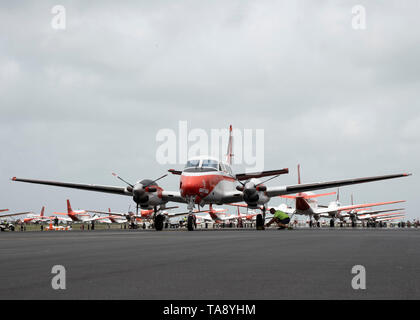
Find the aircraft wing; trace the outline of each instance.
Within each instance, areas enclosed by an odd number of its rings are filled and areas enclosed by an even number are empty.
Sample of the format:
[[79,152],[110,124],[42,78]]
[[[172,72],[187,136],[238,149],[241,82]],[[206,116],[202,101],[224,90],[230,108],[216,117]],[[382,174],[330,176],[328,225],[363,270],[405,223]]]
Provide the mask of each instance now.
[[266,193],[268,197],[272,197],[302,192],[318,190],[350,185],[370,182],[390,179],[403,177],[411,175],[410,173],[404,173],[398,174],[376,176],[359,178],[342,180],[331,181],[325,182],[320,182],[305,184],[301,184],[285,186],[271,187],[267,187]]
[[103,220],[104,223],[112,223],[110,219],[109,221],[109,216],[106,216],[102,217],[96,217],[88,221],[98,221]]
[[400,211],[405,209],[403,208],[399,208],[395,209],[390,209],[376,210],[370,211],[358,212],[355,214],[359,217],[366,215],[370,215],[384,213],[394,211]]
[[246,173],[236,174],[235,176],[237,180],[246,180],[254,178],[259,178],[269,176],[275,176],[289,173],[289,172],[288,168],[282,168],[284,169],[266,171],[250,173]]
[[398,201],[381,202],[375,203],[362,204],[356,205],[344,206],[328,208],[324,208],[318,209],[316,210],[316,214],[320,214],[337,212],[353,210],[353,209],[366,208],[376,206],[405,202],[405,200],[400,200]]
[[399,216],[388,217],[380,218],[376,218],[376,221],[386,221],[396,219],[400,219],[405,218],[405,215],[397,215]]
[[[189,212],[183,212],[179,213],[168,213],[168,218],[172,218],[180,216],[184,216],[189,214]],[[208,210],[204,210],[200,211],[193,211],[193,214],[200,213],[208,213]]]
[[162,200],[167,201],[171,201],[181,203],[186,203],[186,201],[181,195],[179,191],[162,191]]
[[62,220],[70,222],[72,221],[71,218],[67,217],[61,217],[53,216],[49,216],[51,217],[46,217],[46,220],[55,220],[57,218],[58,220]]
[[89,184],[71,183],[66,182],[50,181],[43,180],[27,179],[22,179],[14,177],[10,180],[14,181],[46,185],[62,187],[77,189],[93,191],[107,193],[125,195],[132,196],[132,193],[128,192],[125,187],[113,186],[109,186]]
[[392,217],[397,216],[404,215],[404,212],[400,212],[396,211],[391,213],[377,214],[371,214],[360,216],[357,218],[360,220],[364,220],[374,218],[381,218]]
[[16,216],[21,215],[32,213],[33,212],[22,212],[18,213],[14,213],[10,214],[0,215],[0,219],[6,217]]

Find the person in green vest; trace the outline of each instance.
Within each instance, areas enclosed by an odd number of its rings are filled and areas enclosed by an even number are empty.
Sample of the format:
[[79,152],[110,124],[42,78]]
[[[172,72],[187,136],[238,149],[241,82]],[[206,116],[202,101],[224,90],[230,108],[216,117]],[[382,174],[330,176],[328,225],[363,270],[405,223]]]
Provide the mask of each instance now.
[[277,210],[273,208],[271,208],[270,211],[271,214],[273,214],[273,218],[265,225],[265,227],[269,227],[272,223],[276,222],[279,227],[278,229],[285,229],[289,223],[290,221],[290,217],[284,212],[280,210]]

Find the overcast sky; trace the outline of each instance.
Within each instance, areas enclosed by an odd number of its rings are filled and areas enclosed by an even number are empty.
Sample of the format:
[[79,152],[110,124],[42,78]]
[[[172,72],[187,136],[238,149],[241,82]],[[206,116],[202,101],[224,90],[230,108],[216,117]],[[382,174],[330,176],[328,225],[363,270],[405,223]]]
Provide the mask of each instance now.
[[[11,182],[10,176],[112,185],[123,185],[110,174],[115,171],[130,181],[158,177],[170,168],[181,169],[183,165],[161,165],[156,161],[157,133],[166,127],[178,131],[179,121],[188,121],[188,129],[201,128],[205,130],[227,128],[230,123],[237,129],[265,129],[265,170],[290,167],[290,174],[268,182],[272,185],[297,183],[296,164],[302,164],[302,182],[309,182],[413,171],[412,177],[341,188],[341,201],[349,204],[351,192],[358,203],[407,199],[408,218],[419,217],[420,93],[420,1],[192,1],[32,1],[0,2],[0,208],[38,211],[45,204],[48,213],[66,210],[65,200],[70,197],[73,208],[126,210],[133,201],[128,197]],[[51,27],[52,7],[59,4],[66,8],[66,30],[56,30]],[[359,4],[366,7],[366,30],[352,29],[352,7]],[[166,189],[177,190],[180,177],[168,176],[159,183]],[[274,199],[271,204],[279,204],[281,199]]]

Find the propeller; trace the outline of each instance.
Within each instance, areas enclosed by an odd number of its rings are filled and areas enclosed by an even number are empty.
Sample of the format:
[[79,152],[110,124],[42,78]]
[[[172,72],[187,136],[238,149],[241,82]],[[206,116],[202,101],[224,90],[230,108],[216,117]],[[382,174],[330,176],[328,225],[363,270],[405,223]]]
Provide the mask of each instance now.
[[138,215],[139,206],[146,205],[149,200],[148,192],[156,192],[158,188],[152,187],[148,187],[155,184],[159,180],[167,176],[167,173],[158,178],[153,180],[145,179],[134,184],[129,183],[129,182],[122,178],[116,173],[112,173],[113,177],[114,176],[128,185],[127,191],[132,193],[133,200],[136,202],[136,214]]
[[242,186],[237,186],[236,189],[243,192],[244,200],[247,204],[252,206],[256,206],[257,201],[259,200],[259,196],[258,192],[261,191],[263,192],[267,190],[266,186],[264,184],[269,181],[278,177],[280,175],[276,175],[274,176],[269,178],[263,181],[256,184],[254,179],[249,180],[244,183],[240,181],[238,181],[241,185]]

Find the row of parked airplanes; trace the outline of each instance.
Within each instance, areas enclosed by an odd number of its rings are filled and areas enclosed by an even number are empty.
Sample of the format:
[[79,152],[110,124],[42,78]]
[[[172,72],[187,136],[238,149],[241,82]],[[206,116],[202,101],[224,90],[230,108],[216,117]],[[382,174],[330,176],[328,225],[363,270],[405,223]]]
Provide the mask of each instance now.
[[[319,226],[318,218],[329,218],[332,228],[335,224],[335,220],[339,220],[340,222],[356,224],[364,221],[373,222],[384,222],[391,221],[395,219],[403,219],[405,216],[403,208],[391,209],[372,210],[373,207],[404,202],[403,200],[362,204],[353,204],[346,206],[341,205],[339,201],[339,191],[335,192],[320,194],[310,194],[304,193],[294,196],[281,196],[290,199],[294,199],[296,208],[290,207],[286,204],[282,204],[274,208],[292,215],[300,214],[308,215],[308,211],[305,207],[309,206]],[[123,224],[128,222],[134,224],[146,222],[152,222],[154,219],[154,210],[141,210],[139,216],[132,212],[112,212],[110,208],[108,212],[104,211],[90,210],[73,210],[69,200],[67,200],[67,212],[54,212],[49,216],[45,215],[45,207],[42,207],[40,214],[35,214],[31,212],[8,213],[0,215],[0,219],[26,215],[25,217],[15,220],[16,223],[23,224],[38,224],[56,221],[67,223],[95,223],[95,222]],[[235,222],[240,224],[244,221],[249,221],[254,222],[259,214],[257,210],[246,211],[248,213],[241,213],[240,207],[246,207],[246,205],[240,204],[229,204],[237,207],[237,215],[233,214],[227,214],[227,209],[221,208],[214,208],[211,204],[209,210],[199,211],[195,211],[197,224],[202,223],[224,223]],[[187,212],[181,213],[170,213],[169,209],[174,209],[179,207],[170,207],[160,213],[164,216],[164,224],[169,225],[171,219],[188,214]],[[337,200],[329,203],[329,206],[321,206],[315,198],[337,194]],[[0,212],[8,211],[8,209],[2,209]],[[308,221],[312,227],[312,219]],[[270,214],[265,218],[270,219]]]
[[[359,204],[353,204],[353,195],[351,198],[351,205],[341,205],[339,198],[339,190],[332,192],[319,194],[315,194],[311,192],[305,193],[302,192],[295,195],[283,195],[278,197],[289,199],[293,199],[295,203],[294,208],[284,203],[273,208],[283,211],[292,216],[299,215],[304,215],[309,217],[309,225],[313,226],[312,216],[315,220],[315,223],[319,226],[319,218],[330,218],[330,226],[334,227],[336,219],[342,223],[351,223],[353,226],[364,221],[371,222],[389,222],[396,219],[400,220],[405,218],[404,208],[400,208],[372,210],[373,207],[401,203],[406,201],[404,200]],[[40,223],[56,221],[68,223],[95,223],[95,222],[123,224],[128,222],[132,224],[155,221],[155,211],[152,209],[140,210],[138,214],[128,211],[127,213],[121,212],[104,211],[92,210],[73,210],[69,200],[67,200],[67,212],[54,212],[49,216],[45,215],[45,207],[42,207],[40,214],[35,214],[31,212],[25,212],[1,214],[0,219],[26,215],[26,217],[16,220],[17,223]],[[259,214],[258,210],[249,210],[248,204],[232,203],[228,205],[237,207],[237,214],[227,214],[228,209],[222,208],[215,208],[211,203],[208,210],[194,210],[195,218],[195,224],[206,223],[215,223],[219,224],[224,223],[235,222],[240,224],[244,221],[248,221],[255,222]],[[182,216],[187,216],[190,212],[171,213],[170,210],[178,208],[178,206],[172,206],[159,211],[159,215],[163,217],[162,221],[164,225],[168,226],[172,222],[169,220]],[[317,198],[332,195],[337,195],[336,200],[331,202],[325,206],[318,203]],[[298,164],[298,184],[301,184],[300,173],[300,167]],[[248,212],[242,213],[239,208],[245,208]],[[265,219],[271,219],[272,215],[268,213]],[[2,209],[0,212],[8,211],[8,209]]]
[[[169,218],[183,215],[187,217],[187,227],[189,231],[194,230],[203,214],[208,214],[212,221],[230,220],[235,218],[226,214],[223,209],[215,209],[212,205],[231,205],[257,211],[251,214],[238,214],[235,219],[255,219],[257,229],[263,229],[267,218],[266,212],[270,207],[269,202],[272,198],[281,197],[296,200],[294,209],[284,204],[277,208],[289,214],[307,215],[312,225],[312,217],[317,221],[323,217],[330,218],[332,223],[337,219],[350,219],[354,224],[359,219],[367,218],[374,219],[392,219],[403,214],[398,210],[392,210],[362,211],[375,206],[403,202],[395,201],[343,206],[337,201],[332,202],[327,206],[318,205],[317,197],[333,194],[313,194],[312,191],[325,189],[336,188],[350,185],[410,176],[410,173],[404,173],[322,182],[308,183],[301,183],[298,169],[298,185],[267,186],[266,182],[289,172],[288,168],[259,172],[234,174],[231,168],[233,156],[233,142],[232,127],[230,125],[227,152],[225,161],[209,156],[201,156],[190,158],[187,162],[183,170],[169,169],[171,174],[180,176],[179,191],[167,191],[158,185],[157,181],[167,176],[166,174],[154,180],[144,179],[135,183],[131,183],[114,173],[115,177],[124,183],[126,187],[29,179],[13,177],[12,181],[22,182],[92,191],[130,196],[136,205],[135,213],[129,213],[105,212],[107,217],[95,217],[95,219],[113,221],[132,219],[152,219],[155,230],[162,230]],[[68,212],[64,214],[73,221],[93,219],[87,211],[73,211],[69,205]],[[170,214],[167,210],[176,208],[166,206],[171,202],[186,204],[188,212]],[[271,177],[264,181],[260,181],[261,177]],[[205,205],[209,205],[209,210],[203,210]],[[98,214],[105,213],[99,211],[91,211]]]

